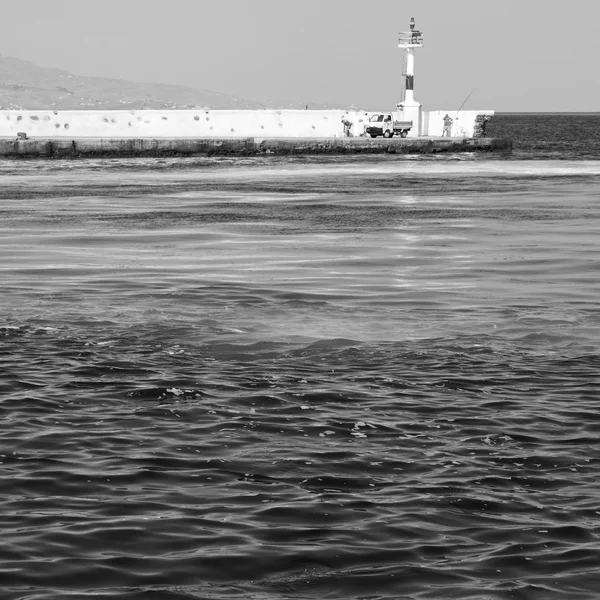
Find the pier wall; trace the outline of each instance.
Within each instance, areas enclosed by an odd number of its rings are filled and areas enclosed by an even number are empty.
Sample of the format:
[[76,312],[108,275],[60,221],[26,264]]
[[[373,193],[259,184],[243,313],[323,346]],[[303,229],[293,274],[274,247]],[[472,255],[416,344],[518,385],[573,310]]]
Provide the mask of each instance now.
[[360,111],[328,110],[229,110],[187,109],[183,110],[143,110],[133,111],[105,110],[55,111],[15,110],[0,111],[0,137],[16,137],[19,132],[33,138],[125,138],[129,139],[150,138],[201,138],[256,137],[285,138],[344,137],[343,118],[353,123],[352,131],[354,135],[363,134],[367,113]]
[[[352,122],[351,134],[355,137],[363,136],[366,122],[371,114],[363,111],[327,110],[231,110],[188,109],[184,110],[75,110],[71,111],[31,110],[0,110],[0,137],[15,138],[20,132],[31,138],[97,138],[120,139],[169,138],[231,138],[250,137],[273,138],[344,138],[343,119]],[[478,137],[476,122],[481,115],[493,115],[493,111],[442,111],[423,112],[422,131],[418,132],[418,123],[414,125],[409,137],[428,136],[435,137],[443,135],[443,118],[447,112],[454,120],[452,130],[452,137]]]

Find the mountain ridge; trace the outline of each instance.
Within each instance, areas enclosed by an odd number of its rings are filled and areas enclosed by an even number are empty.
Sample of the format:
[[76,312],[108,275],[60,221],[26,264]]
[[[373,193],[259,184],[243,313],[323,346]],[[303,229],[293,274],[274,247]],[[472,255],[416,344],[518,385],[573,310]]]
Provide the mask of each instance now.
[[[40,67],[32,62],[13,57],[0,56],[0,109],[27,110],[121,110],[158,109],[239,109],[292,108],[305,108],[305,104],[267,101],[262,102],[209,90],[171,84],[151,83],[139,83],[116,78],[75,75],[61,69]],[[311,108],[345,108],[340,105],[310,104]]]

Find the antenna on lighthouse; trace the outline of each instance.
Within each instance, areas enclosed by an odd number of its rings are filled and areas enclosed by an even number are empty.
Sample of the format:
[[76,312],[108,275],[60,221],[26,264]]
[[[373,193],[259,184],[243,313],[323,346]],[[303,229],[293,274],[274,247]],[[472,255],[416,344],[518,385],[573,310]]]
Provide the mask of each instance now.
[[400,32],[398,40],[398,47],[402,48],[406,51],[404,55],[403,90],[402,99],[397,105],[398,110],[404,113],[402,118],[413,120],[413,128],[410,132],[414,135],[420,135],[421,125],[421,105],[414,98],[414,49],[423,47],[423,35],[416,27],[415,18],[411,17],[409,24],[410,31]]

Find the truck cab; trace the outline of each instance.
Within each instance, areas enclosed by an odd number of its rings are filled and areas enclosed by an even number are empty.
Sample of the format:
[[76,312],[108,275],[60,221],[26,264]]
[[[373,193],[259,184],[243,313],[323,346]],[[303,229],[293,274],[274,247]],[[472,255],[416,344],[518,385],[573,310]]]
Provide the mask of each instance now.
[[370,117],[365,130],[367,134],[374,138],[381,136],[388,138],[398,135],[405,138],[412,127],[412,121],[403,121],[395,120],[393,113],[376,113]]

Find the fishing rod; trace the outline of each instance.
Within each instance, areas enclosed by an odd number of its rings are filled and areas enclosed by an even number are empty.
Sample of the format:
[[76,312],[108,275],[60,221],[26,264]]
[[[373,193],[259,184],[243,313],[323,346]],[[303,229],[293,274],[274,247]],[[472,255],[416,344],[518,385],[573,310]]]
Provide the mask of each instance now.
[[472,95],[476,90],[478,88],[474,88],[461,105],[456,114],[455,115],[454,119],[456,119],[456,118],[466,103]]

